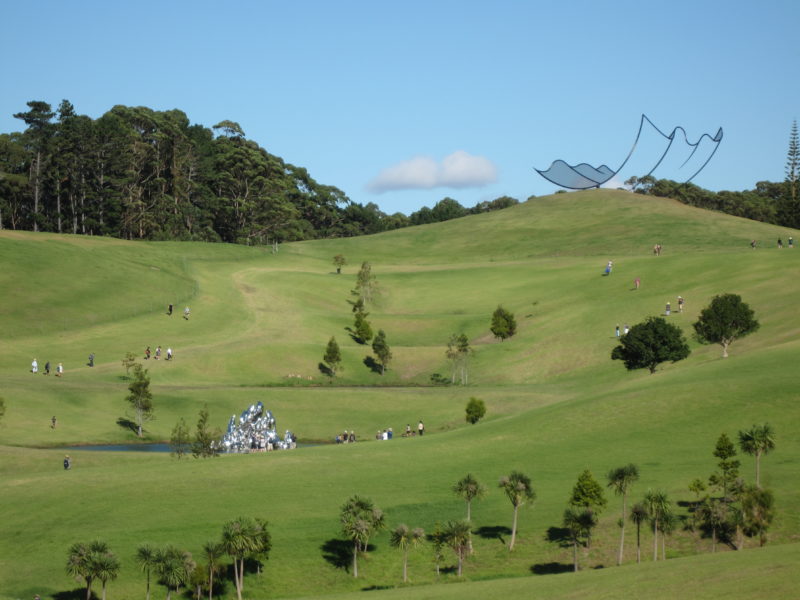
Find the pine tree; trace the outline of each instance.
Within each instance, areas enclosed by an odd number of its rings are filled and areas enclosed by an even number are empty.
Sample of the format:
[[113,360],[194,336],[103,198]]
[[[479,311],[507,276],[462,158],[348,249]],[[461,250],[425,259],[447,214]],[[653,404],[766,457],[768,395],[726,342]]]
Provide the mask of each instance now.
[[335,339],[335,337],[331,337],[327,345],[325,353],[322,361],[327,365],[329,372],[331,378],[335,377],[337,371],[340,367],[340,364],[342,359],[340,350],[338,344]]
[[786,176],[786,181],[789,185],[789,193],[792,203],[796,203],[798,199],[798,179],[800,176],[800,141],[798,138],[798,131],[796,119],[792,125],[790,136],[789,148],[787,153]]
[[392,359],[392,352],[386,340],[386,336],[384,330],[379,330],[377,335],[374,340],[372,346],[373,351],[376,355],[381,366],[381,373],[383,376],[386,367]]
[[789,145],[785,170],[786,176],[785,180],[786,188],[784,196],[779,204],[780,225],[795,227],[800,227],[800,190],[798,190],[798,179],[800,179],[800,141],[798,134],[797,121],[795,119],[791,127]]
[[153,418],[153,411],[152,394],[149,389],[150,381],[147,370],[143,368],[141,364],[135,364],[133,368],[134,370],[134,377],[128,388],[130,392],[126,399],[131,405],[134,411],[135,419],[135,424],[137,428],[137,436],[142,438],[143,432],[143,424]]

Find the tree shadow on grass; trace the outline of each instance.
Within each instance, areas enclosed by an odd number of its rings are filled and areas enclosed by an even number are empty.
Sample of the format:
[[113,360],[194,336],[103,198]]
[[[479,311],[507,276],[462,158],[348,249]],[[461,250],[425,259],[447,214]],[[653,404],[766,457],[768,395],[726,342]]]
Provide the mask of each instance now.
[[123,429],[127,429],[131,431],[136,434],[138,434],[138,428],[137,424],[133,421],[125,417],[121,417],[116,420],[117,425],[123,428]]
[[352,563],[353,549],[353,544],[350,540],[336,539],[329,539],[320,546],[324,559],[335,568],[349,572]]
[[366,356],[363,361],[363,364],[369,368],[373,373],[382,374],[382,368],[380,364],[371,356]]
[[380,590],[391,589],[395,586],[387,585],[372,585],[367,587],[361,588],[361,591],[371,591]]
[[572,547],[572,542],[569,529],[561,527],[551,527],[548,528],[545,536],[546,540],[553,543],[557,543],[561,547]]
[[555,562],[548,563],[543,563],[535,564],[530,567],[530,571],[534,574],[539,575],[549,575],[570,572],[574,572],[574,566],[575,565]]
[[[324,559],[335,568],[350,572],[353,560],[353,542],[349,540],[333,538],[323,543],[320,547]],[[368,552],[375,551],[376,547],[372,544],[368,544],[366,550]],[[359,556],[364,555],[360,551]]]
[[474,533],[480,537],[486,539],[497,539],[504,545],[506,543],[503,536],[511,534],[511,529],[505,526],[484,526],[475,530]]
[[[81,587],[68,591],[64,591],[55,593],[50,596],[53,600],[85,600],[86,596],[86,591],[85,587]],[[93,589],[91,596],[93,600],[98,598]]]
[[319,363],[318,364],[318,368],[321,373],[331,378],[334,376],[333,372],[328,366],[321,362]]

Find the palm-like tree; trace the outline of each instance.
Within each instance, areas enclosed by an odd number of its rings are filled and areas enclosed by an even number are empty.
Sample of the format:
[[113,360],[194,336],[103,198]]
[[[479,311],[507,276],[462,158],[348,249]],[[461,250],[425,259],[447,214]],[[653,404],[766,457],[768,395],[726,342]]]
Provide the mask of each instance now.
[[754,424],[749,430],[739,431],[739,444],[742,451],[750,455],[755,456],[756,472],[756,486],[760,488],[760,459],[762,455],[767,454],[775,448],[775,433],[770,424],[766,423],[760,426]]
[[221,544],[224,550],[234,561],[234,574],[238,600],[240,600],[243,589],[244,563],[248,556],[259,551],[259,543],[260,527],[254,520],[248,517],[240,517],[223,525]]
[[564,511],[563,522],[563,526],[569,531],[569,538],[573,546],[573,550],[574,572],[579,571],[578,550],[578,546],[590,537],[591,531],[597,524],[597,517],[594,511],[587,507],[581,508],[573,507],[569,507]]
[[469,547],[471,538],[471,531],[470,524],[466,521],[450,521],[445,524],[442,534],[444,540],[457,555],[458,561],[457,575],[460,577],[463,571],[463,561]]
[[357,557],[359,551],[367,552],[369,538],[372,533],[385,528],[385,517],[382,510],[374,506],[371,500],[355,495],[346,501],[340,510],[340,521],[343,533],[353,542],[353,576],[358,577],[358,568]]
[[150,600],[150,577],[151,571],[157,562],[157,552],[153,547],[148,544],[143,544],[137,548],[136,555],[136,561],[144,572],[146,573],[146,600]]
[[68,558],[66,566],[66,570],[68,574],[73,576],[77,579],[84,579],[86,586],[86,596],[87,600],[91,600],[91,590],[92,582],[99,577],[99,573],[103,573],[103,565],[107,555],[111,554],[106,543],[99,541],[94,541],[88,544],[80,542],[73,544],[68,551]]
[[342,522],[342,531],[353,543],[353,577],[358,578],[358,566],[357,557],[362,545],[366,545],[366,541],[369,539],[370,527],[368,521],[355,515],[354,517]]
[[403,550],[403,582],[408,582],[407,572],[408,552],[409,548],[417,547],[424,539],[425,531],[421,528],[416,528],[412,530],[405,524],[400,524],[392,533],[390,539],[390,546]]
[[482,498],[486,492],[486,488],[475,479],[471,474],[467,474],[453,486],[452,491],[457,495],[461,497],[465,500],[467,507],[467,513],[466,520],[471,522],[471,504],[472,500]]
[[108,581],[116,579],[119,575],[120,565],[119,560],[113,552],[109,551],[97,557],[96,562],[96,578],[100,580],[102,584],[102,600],[106,600],[106,585]]
[[666,515],[669,511],[669,501],[665,492],[649,489],[645,495],[644,500],[644,504],[647,510],[648,518],[653,525],[654,541],[654,549],[653,560],[658,560],[658,534],[659,526],[663,521]]
[[666,560],[666,538],[672,534],[677,529],[680,522],[679,517],[670,510],[662,515],[661,523],[662,541],[661,539],[662,556],[662,560]]
[[209,600],[213,600],[213,596],[214,574],[220,570],[220,561],[225,552],[223,545],[220,542],[210,541],[203,545],[203,555],[208,565]]
[[641,524],[647,521],[648,515],[647,507],[642,503],[637,503],[632,506],[629,518],[636,526],[637,548],[637,563],[641,563],[641,549],[640,538]]
[[608,487],[612,488],[616,494],[622,496],[622,515],[620,521],[621,534],[620,543],[617,560],[617,566],[621,565],[623,559],[625,532],[626,506],[626,498],[628,490],[632,483],[639,479],[639,474],[638,467],[632,463],[627,465],[613,470],[608,473]]
[[509,550],[513,550],[516,536],[518,516],[518,509],[528,501],[533,502],[536,497],[535,491],[533,490],[530,478],[520,472],[514,471],[508,476],[502,477],[499,482],[499,486],[504,492],[513,505],[514,508],[511,541],[510,539]]
[[354,495],[340,508],[340,520],[344,526],[346,520],[361,519],[368,525],[368,530],[359,547],[360,551],[366,552],[368,545],[370,535],[374,532],[380,531],[386,527],[384,512],[379,508],[375,507],[371,500]]
[[196,565],[190,553],[179,549],[169,544],[158,552],[156,569],[161,581],[167,588],[167,593],[166,600],[170,600],[173,589],[177,592],[180,587],[188,580]]

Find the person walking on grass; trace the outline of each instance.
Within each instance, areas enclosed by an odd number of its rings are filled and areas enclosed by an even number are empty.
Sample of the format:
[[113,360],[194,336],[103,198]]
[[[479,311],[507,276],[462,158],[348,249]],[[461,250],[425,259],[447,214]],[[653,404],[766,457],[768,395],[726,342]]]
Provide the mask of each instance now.
[[186,306],[183,312],[183,318],[188,321],[190,316],[190,308],[187,306]]
[[170,316],[172,315],[173,311],[173,305],[171,302],[168,306],[167,314]]
[[56,377],[61,377],[63,374],[63,364],[61,363],[60,362],[56,368]]
[[668,300],[666,303],[665,311],[665,315],[667,316],[670,316],[671,312],[671,304]]
[[638,277],[636,277],[634,281],[635,290],[638,290],[640,287],[640,278]]
[[34,358],[31,364],[31,372],[34,374],[38,373],[38,362],[36,358]]
[[172,347],[168,347],[166,353],[166,360],[172,360],[173,356],[173,352],[171,348]]
[[679,313],[682,313],[684,307],[685,301],[683,297],[679,295],[677,299],[678,301],[678,309]]
[[425,428],[422,420],[419,420],[418,427],[418,435],[420,436],[424,435]]
[[615,335],[618,339],[620,336],[620,327],[618,323],[615,328]]
[[45,375],[49,375],[50,373],[51,365],[49,360],[47,361],[46,361],[43,374]]
[[155,352],[155,360],[159,360],[161,355],[161,348],[159,344]]

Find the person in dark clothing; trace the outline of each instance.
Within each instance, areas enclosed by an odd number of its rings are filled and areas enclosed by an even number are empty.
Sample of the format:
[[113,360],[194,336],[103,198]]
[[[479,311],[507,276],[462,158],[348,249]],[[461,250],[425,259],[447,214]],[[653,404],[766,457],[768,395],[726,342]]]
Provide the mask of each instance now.
[[48,375],[50,374],[50,363],[48,360],[45,364],[44,370],[43,374]]
[[65,470],[69,470],[71,467],[71,460],[69,456],[70,455],[65,455],[65,457],[63,461],[63,465]]
[[94,353],[90,353],[90,354],[88,357],[88,365],[89,367],[93,367],[94,365],[94,360],[95,356]]
[[173,311],[173,305],[171,302],[168,306],[168,310],[167,313],[170,317],[172,315]]

